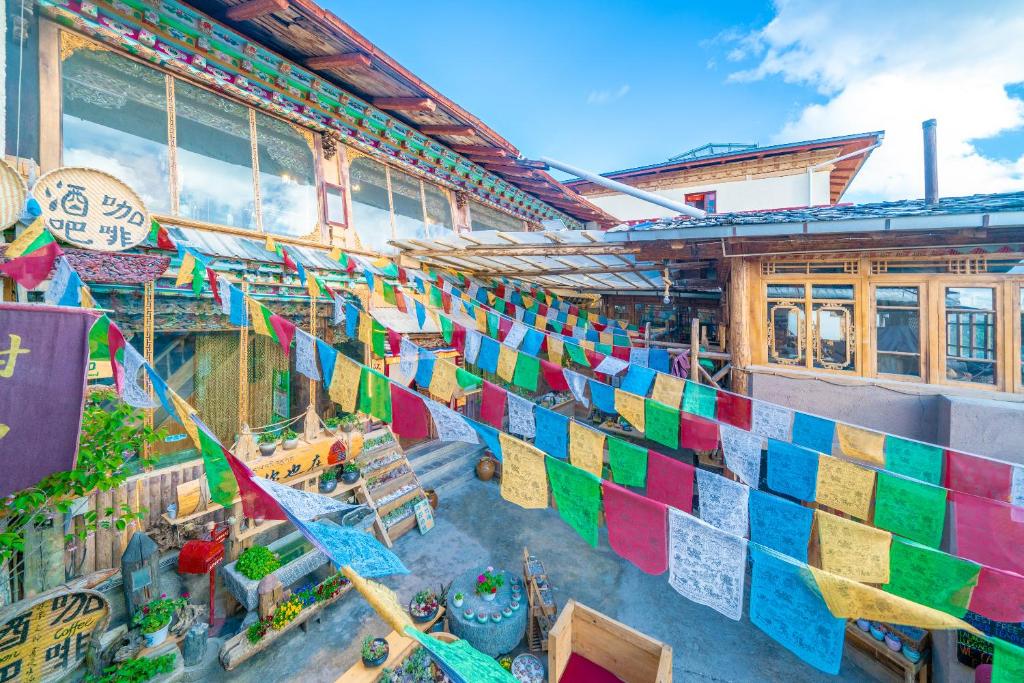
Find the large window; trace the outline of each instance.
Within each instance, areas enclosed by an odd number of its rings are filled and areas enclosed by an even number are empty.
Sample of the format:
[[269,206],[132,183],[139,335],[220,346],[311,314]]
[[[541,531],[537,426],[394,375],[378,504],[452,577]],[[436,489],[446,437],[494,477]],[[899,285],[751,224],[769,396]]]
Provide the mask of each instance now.
[[473,231],[494,231],[515,232],[527,230],[525,221],[474,201],[469,205],[470,211],[471,226]]
[[991,384],[996,384],[996,318],[994,289],[986,287],[946,287],[945,294],[946,361],[947,378],[955,381]]
[[320,210],[316,187],[315,134],[119,55],[76,35],[61,33],[62,164],[84,166],[105,170],[136,188],[152,212],[210,224],[296,237],[318,237]]
[[851,371],[856,369],[855,336],[855,290],[853,284],[775,283],[767,285],[766,313],[767,321],[768,360],[773,363],[833,370]]
[[448,194],[444,190],[367,157],[357,156],[350,164],[349,170],[352,198],[353,224],[364,248],[376,251],[392,253],[396,250],[387,244],[389,240],[415,239],[429,239],[453,230],[452,212]]
[[879,287],[875,288],[876,334],[876,360],[878,373],[919,377],[921,369],[920,291],[918,286]]

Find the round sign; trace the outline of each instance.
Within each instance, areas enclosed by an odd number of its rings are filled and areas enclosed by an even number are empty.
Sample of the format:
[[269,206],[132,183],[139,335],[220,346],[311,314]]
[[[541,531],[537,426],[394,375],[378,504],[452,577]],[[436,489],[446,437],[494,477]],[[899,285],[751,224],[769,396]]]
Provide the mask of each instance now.
[[128,249],[140,243],[148,236],[150,227],[148,213],[141,198],[127,185],[112,175],[94,169],[75,167],[64,167],[42,175],[31,192],[40,205],[45,226],[57,237],[72,245],[86,249],[111,252]]
[[27,193],[26,184],[16,169],[0,158],[0,230],[10,227],[18,220],[24,210]]

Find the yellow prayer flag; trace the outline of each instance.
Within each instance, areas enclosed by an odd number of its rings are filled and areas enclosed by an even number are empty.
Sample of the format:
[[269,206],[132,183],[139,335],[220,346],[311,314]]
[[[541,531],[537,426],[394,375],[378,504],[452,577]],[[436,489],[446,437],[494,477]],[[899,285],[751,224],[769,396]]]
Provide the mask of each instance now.
[[405,609],[401,606],[395,593],[389,588],[379,583],[366,579],[360,575],[350,566],[344,566],[341,570],[356,589],[387,624],[399,633],[403,632],[406,626],[413,625]]
[[195,259],[191,253],[186,251],[178,268],[177,274],[175,282],[175,287],[179,287],[191,283],[194,278]]
[[526,295],[522,295],[523,305],[527,310],[532,307],[534,303],[534,299]]
[[874,486],[875,472],[830,456],[822,454],[819,457],[816,502],[846,513],[863,520],[868,519]]
[[88,309],[92,309],[96,307],[95,302],[89,290],[86,286],[80,287],[81,301],[81,307]]
[[604,449],[605,435],[601,432],[583,426],[573,420],[569,424],[569,432],[570,442],[569,446],[570,464],[587,471],[600,478],[602,474],[604,457],[603,453]]
[[582,339],[577,341],[581,347],[591,351],[596,351],[594,342],[588,340]]
[[342,255],[342,250],[338,247],[333,247],[330,251],[328,255],[330,259],[335,261],[339,261]]
[[493,305],[497,298],[494,294],[490,292],[486,292],[488,301],[488,305],[493,306]]
[[517,351],[503,344],[500,346],[497,367],[497,375],[507,382],[512,382],[513,377],[518,355]]
[[601,344],[611,345],[613,342],[613,337],[612,333],[608,332],[599,332],[599,340]]
[[561,367],[564,350],[564,344],[563,340],[552,335],[547,338],[547,352],[548,360]]
[[333,375],[328,390],[331,400],[338,404],[342,411],[348,413],[354,413],[358,394],[361,371],[360,365],[342,354],[337,354]]
[[390,260],[384,257],[380,257],[372,262],[373,265],[379,269],[383,269],[388,267],[391,263]]
[[975,627],[949,614],[864,584],[810,566],[809,568],[830,611],[837,618],[856,619],[901,624],[927,629],[961,629],[980,634]]
[[641,432],[645,432],[645,401],[643,397],[623,391],[617,388],[614,391],[614,402],[616,411],[623,417],[636,429]]
[[568,314],[566,318],[566,325],[572,328],[577,326],[578,316],[572,314]]
[[498,433],[502,452],[501,494],[503,498],[526,509],[540,509],[548,507],[548,490],[545,463],[545,454],[530,444],[503,433]]
[[485,334],[487,333],[487,318],[485,309],[479,306],[475,308],[475,314],[478,331]]
[[446,403],[450,401],[457,387],[456,375],[457,367],[449,361],[442,359],[437,359],[434,364],[432,376],[429,386],[429,390],[430,394]]
[[676,409],[679,409],[685,386],[685,382],[683,379],[663,373],[658,373],[655,380],[651,398],[661,403]]
[[246,299],[249,311],[249,318],[256,333],[267,336],[274,336],[272,332],[268,327],[263,311],[264,307],[257,301],[250,297]]
[[8,245],[4,254],[6,258],[13,259],[22,256],[27,248],[43,233],[45,229],[42,217],[37,217],[26,228],[13,242]]
[[357,330],[357,339],[368,346],[372,346],[372,318],[367,312],[360,312],[359,317],[359,322]]
[[841,423],[837,423],[837,434],[841,450],[847,456],[873,464],[881,466],[885,466],[884,446],[885,434]]
[[265,250],[271,252],[275,252],[276,254],[277,248],[276,242],[272,235],[268,234],[265,241]]
[[201,449],[201,445],[198,434],[198,427],[191,417],[197,412],[184,399],[171,389],[168,390],[178,418],[182,423],[186,432],[197,448]]
[[546,332],[547,328],[547,321],[546,317],[538,315],[535,320],[534,325],[535,329]]
[[889,582],[889,551],[892,535],[888,532],[816,509],[815,516],[818,530],[822,568],[826,571],[860,582],[881,584]]

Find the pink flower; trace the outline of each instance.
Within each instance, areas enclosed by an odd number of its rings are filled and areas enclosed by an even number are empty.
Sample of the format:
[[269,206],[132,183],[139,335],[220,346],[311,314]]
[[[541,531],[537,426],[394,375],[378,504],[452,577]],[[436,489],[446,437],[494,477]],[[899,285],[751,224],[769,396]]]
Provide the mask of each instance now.
[[184,599],[189,599],[190,597],[190,593],[186,591],[186,592],[183,593],[182,596]]
[[166,594],[167,593],[162,593],[160,597],[163,599],[167,597]]
[[485,580],[485,578],[483,574],[482,574],[478,576],[477,581],[479,583],[483,583]]
[[495,569],[491,566],[488,566],[487,568],[487,572],[493,572],[494,570]]

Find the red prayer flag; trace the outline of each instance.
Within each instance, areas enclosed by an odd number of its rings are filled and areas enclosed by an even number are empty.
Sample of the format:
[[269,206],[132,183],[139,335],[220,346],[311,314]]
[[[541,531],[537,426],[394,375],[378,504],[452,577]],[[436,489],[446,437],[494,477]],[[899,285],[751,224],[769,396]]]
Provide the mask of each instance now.
[[452,298],[450,293],[446,291],[442,291],[442,307],[445,313],[451,314],[451,306]]
[[504,418],[507,395],[504,389],[485,380],[483,390],[480,416],[483,421],[500,430],[504,428]]
[[719,436],[718,424],[680,410],[680,447],[706,451],[717,449]]
[[396,286],[396,305],[399,311],[403,313],[408,313],[407,307],[405,301],[405,296],[401,286]]
[[995,621],[1019,623],[1024,621],[1024,576],[1017,573],[981,566],[977,584],[971,594],[968,609]]
[[63,253],[59,246],[56,242],[49,242],[43,246],[0,265],[0,272],[14,280],[19,284],[27,289],[33,289],[46,279],[53,267],[55,260]]
[[393,329],[387,328],[387,337],[391,354],[396,356],[400,354],[401,334]]
[[498,339],[502,341],[505,339],[512,327],[512,321],[508,318],[502,316],[499,320],[499,326]]
[[284,265],[286,270],[290,270],[298,273],[298,268],[286,249],[282,248],[281,253]]
[[218,285],[216,272],[210,267],[206,268],[208,282],[214,299],[218,304],[222,303],[219,293],[219,289]]
[[244,515],[250,519],[273,520],[283,520],[287,518],[282,508],[273,497],[258,485],[254,479],[255,475],[246,465],[227,450],[222,448],[223,453],[237,482]]
[[295,325],[286,319],[276,314],[272,314],[269,319],[270,324],[277,336],[279,342],[284,352],[286,358],[288,358],[290,353],[290,348],[296,327]]
[[515,317],[516,308],[515,304],[509,301],[505,301],[504,307],[504,311],[507,316]]
[[626,361],[630,361],[630,347],[626,346],[612,346],[612,353],[613,357]]
[[1013,511],[1019,509],[1011,505],[959,492],[953,491],[950,496],[954,504],[957,556],[993,567],[1024,575],[1024,519],[1014,518]]
[[578,307],[574,304],[570,304],[569,307],[568,313],[571,315],[578,315],[579,311]]
[[752,423],[752,401],[747,397],[719,390],[716,399],[716,417],[720,421],[738,428],[749,431]]
[[409,439],[423,439],[428,437],[430,420],[428,411],[422,399],[418,394],[403,388],[395,383],[390,383],[390,387],[392,410],[392,430],[401,437]]
[[957,491],[995,500],[1008,501],[1012,482],[1012,467],[1008,464],[971,456],[946,448],[946,488]]
[[564,376],[563,371],[561,367],[549,361],[544,360],[540,360],[540,364],[544,379],[548,386],[554,391],[567,391],[569,388],[567,381]]
[[667,535],[667,509],[665,504],[642,496],[611,482],[602,480],[603,501],[609,544],[616,553],[648,574],[659,575],[668,569]]
[[125,347],[126,342],[122,333],[116,324],[110,320],[108,328],[108,347],[113,379],[118,396],[122,394],[125,380],[125,374],[123,366],[117,357],[117,353]]
[[607,326],[608,325],[600,323],[595,321],[594,321],[590,323],[594,328],[596,331],[601,332],[605,330]]
[[668,457],[652,450],[648,450],[647,486],[646,493],[647,497],[688,513],[692,513],[693,507],[693,492],[695,473],[694,466]]
[[547,313],[549,309],[547,305],[543,304],[538,304],[537,315],[544,317],[546,317]]
[[404,285],[408,283],[408,274],[406,269],[400,267],[398,270],[398,279],[400,283]]
[[465,351],[466,328],[462,325],[455,322],[453,326],[452,346],[461,352]]

